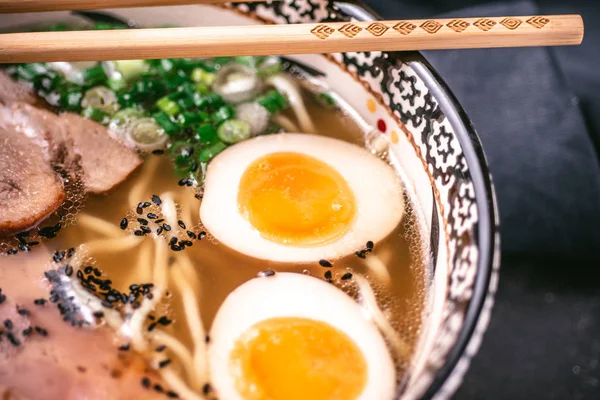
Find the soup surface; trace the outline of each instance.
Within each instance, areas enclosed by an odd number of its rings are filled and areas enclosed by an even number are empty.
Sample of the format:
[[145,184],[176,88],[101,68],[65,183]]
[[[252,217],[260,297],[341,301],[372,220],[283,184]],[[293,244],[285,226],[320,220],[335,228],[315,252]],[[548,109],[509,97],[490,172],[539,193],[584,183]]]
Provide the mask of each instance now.
[[[42,237],[41,243],[0,259],[1,315],[5,318],[5,342],[0,341],[0,391],[36,398],[63,398],[60,389],[42,395],[27,391],[14,370],[26,368],[47,352],[60,351],[53,359],[63,373],[53,376],[57,366],[46,360],[24,376],[33,379],[40,369],[48,381],[79,382],[76,391],[92,398],[135,398],[140,395],[123,382],[172,398],[275,399],[310,398],[362,399],[382,395],[374,387],[396,386],[407,372],[420,332],[425,302],[427,273],[421,237],[410,198],[398,192],[403,209],[401,221],[379,239],[368,237],[363,246],[312,260],[282,261],[267,251],[253,257],[252,250],[237,251],[234,242],[248,240],[239,230],[217,238],[199,218],[203,195],[209,196],[210,185],[203,189],[204,176],[193,170],[193,180],[181,172],[185,151],[172,151],[179,143],[171,137],[163,139],[166,152],[158,151],[163,135],[141,127],[133,139],[143,153],[143,164],[122,182],[105,193],[82,195],[80,190],[68,189],[65,225],[53,238]],[[282,242],[290,260],[297,256],[292,249],[327,244],[354,233],[351,227],[361,216],[360,206],[376,194],[358,192],[355,206],[350,175],[326,172],[319,159],[310,159],[300,153],[279,152],[272,165],[301,171],[267,178],[269,193],[257,186],[263,166],[255,164],[238,188],[238,182],[216,181],[219,186],[231,185],[235,190],[250,187],[238,210],[260,216],[260,222],[249,221],[260,233],[257,241]],[[343,104],[330,105],[308,83],[287,77],[298,89],[315,134],[360,146],[368,154],[368,135],[346,112]],[[295,107],[283,107],[273,121],[279,121],[268,135],[286,135],[287,127],[306,126]],[[280,210],[290,175],[297,181],[306,176],[304,168],[313,168],[302,187],[317,187],[322,197],[291,195]],[[111,377],[107,397],[83,382],[91,361],[102,365],[97,373]],[[83,109],[83,115],[109,125],[111,111],[107,94],[97,94],[95,110]],[[326,207],[315,215],[326,220],[327,230],[298,234],[304,224],[312,229],[303,216],[318,207]],[[219,129],[220,140],[231,140],[223,154],[235,149],[236,134],[248,138],[245,131],[232,123],[229,130]],[[28,241],[20,234],[3,238],[4,250]],[[208,210],[211,220],[227,225],[231,220],[225,212]],[[327,208],[345,201],[350,211],[343,219]],[[160,112],[183,105],[165,97]],[[210,178],[212,153],[199,168],[208,167],[207,182]],[[27,352],[25,344],[34,340],[44,344]],[[350,184],[339,191],[331,186],[344,179]],[[302,210],[299,217],[288,216],[292,207]],[[106,354],[100,361],[94,360],[93,353]],[[130,298],[120,303],[108,296]],[[393,372],[384,369],[388,358]],[[205,146],[218,154],[213,143]],[[66,370],[78,371],[75,379]],[[261,300],[254,309],[247,305]],[[273,284],[254,283],[263,279]],[[92,113],[102,107],[104,114]],[[74,223],[67,224],[77,211]]]

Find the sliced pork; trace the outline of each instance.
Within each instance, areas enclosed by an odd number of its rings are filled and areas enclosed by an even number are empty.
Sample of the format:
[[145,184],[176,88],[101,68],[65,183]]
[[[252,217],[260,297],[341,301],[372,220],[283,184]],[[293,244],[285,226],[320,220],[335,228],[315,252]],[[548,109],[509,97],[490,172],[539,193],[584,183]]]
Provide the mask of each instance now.
[[[44,273],[52,256],[45,246],[41,244],[29,253],[3,259],[0,265],[0,282],[1,292],[0,317],[3,333],[0,342],[0,399],[38,400],[94,400],[167,399],[166,387],[161,394],[152,386],[161,383],[156,376],[145,372],[145,364],[131,351],[118,350],[119,343],[109,329],[104,327],[93,329],[74,327],[62,320],[57,304],[39,300],[49,298],[48,281],[44,279]],[[151,379],[152,385],[146,388],[142,383],[143,378]]]
[[34,227],[46,218],[60,206],[65,198],[62,181],[48,163],[41,148],[37,146],[26,136],[21,133],[13,126],[0,127],[0,235],[10,235]]
[[37,101],[35,94],[25,86],[15,81],[4,72],[0,70],[0,102],[7,104],[14,102],[22,102],[31,104],[35,104]]
[[80,161],[83,172],[86,191],[93,193],[102,193],[109,190],[126,179],[143,161],[136,152],[110,136],[106,128],[100,124],[72,113],[65,113],[59,116],[69,131],[69,136],[72,140],[74,152],[80,157]]

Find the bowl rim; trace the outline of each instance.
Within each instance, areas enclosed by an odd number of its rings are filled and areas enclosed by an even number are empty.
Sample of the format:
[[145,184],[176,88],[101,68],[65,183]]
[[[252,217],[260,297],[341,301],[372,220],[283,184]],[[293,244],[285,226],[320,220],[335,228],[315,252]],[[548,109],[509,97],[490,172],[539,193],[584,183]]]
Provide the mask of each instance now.
[[[488,325],[478,326],[484,313],[484,307],[487,299],[494,294],[495,290],[492,283],[492,276],[500,264],[500,246],[499,219],[496,196],[486,157],[479,137],[470,119],[449,86],[420,52],[398,52],[400,59],[408,65],[423,81],[439,104],[441,110],[451,123],[468,165],[474,188],[479,217],[477,235],[479,242],[479,257],[473,292],[466,311],[464,320],[455,342],[450,349],[441,367],[435,373],[433,379],[420,399],[431,399],[437,394],[448,380],[464,355],[472,339],[477,339],[476,329],[483,328],[482,335]],[[379,20],[381,16],[359,0],[340,0],[335,2],[345,13],[360,21]]]

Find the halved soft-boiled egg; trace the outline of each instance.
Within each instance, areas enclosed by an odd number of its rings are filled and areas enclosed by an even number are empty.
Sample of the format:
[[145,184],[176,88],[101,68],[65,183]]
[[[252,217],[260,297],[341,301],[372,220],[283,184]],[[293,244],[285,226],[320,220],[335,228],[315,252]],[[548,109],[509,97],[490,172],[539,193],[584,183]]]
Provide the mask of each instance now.
[[253,257],[284,262],[307,262],[322,259],[335,259],[362,249],[368,241],[377,242],[389,234],[401,220],[405,209],[401,183],[391,166],[359,146],[328,137],[305,134],[278,134],[259,137],[236,144],[218,155],[208,167],[205,185],[205,193],[200,210],[201,220],[208,231],[219,241],[240,252]]
[[241,285],[228,296],[217,313],[210,332],[209,358],[211,382],[221,400],[391,400],[395,394],[396,376],[394,364],[384,340],[375,326],[365,317],[360,306],[346,294],[334,286],[314,277],[293,273],[278,273],[273,276],[255,278]]

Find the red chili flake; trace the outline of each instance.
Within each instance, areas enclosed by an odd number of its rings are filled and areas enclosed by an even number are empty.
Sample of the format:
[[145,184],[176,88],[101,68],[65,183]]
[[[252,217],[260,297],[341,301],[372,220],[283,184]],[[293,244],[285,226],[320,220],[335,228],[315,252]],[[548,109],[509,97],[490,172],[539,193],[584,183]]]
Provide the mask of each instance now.
[[377,128],[383,133],[385,133],[387,130],[387,126],[384,120],[380,119],[379,119],[377,123]]

